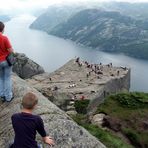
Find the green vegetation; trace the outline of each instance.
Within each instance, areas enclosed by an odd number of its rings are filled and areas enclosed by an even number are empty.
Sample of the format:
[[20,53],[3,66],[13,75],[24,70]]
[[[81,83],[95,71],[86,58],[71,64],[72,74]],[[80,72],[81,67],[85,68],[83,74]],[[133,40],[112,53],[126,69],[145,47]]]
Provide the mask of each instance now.
[[145,121],[147,124],[148,118],[148,94],[146,93],[142,93],[134,92],[132,93],[125,93],[114,95],[111,96],[107,98],[105,102],[98,107],[97,113],[102,112],[106,113],[107,114],[112,118],[115,118],[119,120],[121,125],[121,131],[131,142],[135,147],[140,147],[144,148],[148,147],[148,124],[145,128],[144,123]]
[[100,10],[95,7],[91,7],[93,8],[88,10],[86,6],[63,6],[65,7],[52,6],[47,9],[47,11],[40,16],[31,24],[31,28],[39,29],[45,31],[49,34],[61,37],[65,39],[70,39],[77,42],[90,47],[100,49],[107,52],[122,53],[129,56],[142,59],[148,59],[148,42],[147,44],[148,36],[148,25],[147,16],[148,12],[147,8],[148,4],[135,4],[123,3],[125,4],[117,3],[113,3],[107,6],[102,6],[111,10],[109,11],[104,11]]
[[81,114],[86,114],[87,112],[87,108],[88,106],[90,101],[86,99],[84,100],[76,100],[74,106],[77,112]]
[[79,125],[84,127],[87,130],[94,136],[96,137],[109,148],[132,148],[132,146],[128,144],[127,144],[120,138],[108,130],[105,130],[89,123],[88,123],[86,115],[82,114],[84,115],[80,114],[76,114],[78,115],[72,117]]
[[148,43],[147,42],[143,42],[138,44],[136,43],[131,44],[124,46],[123,46],[117,51],[120,52],[125,53],[127,55],[137,58],[148,59]]
[[[106,114],[111,118],[109,119],[116,119],[115,122],[114,121],[112,125],[103,125],[108,128],[103,129],[94,125],[91,124],[87,114],[84,114],[87,108],[87,106],[89,102],[83,100],[79,101],[76,101],[75,108],[76,106],[79,113],[78,115],[72,117],[79,125],[84,127],[86,129],[93,135],[99,139],[105,145],[110,148],[129,148],[135,146],[133,147],[140,148],[147,148],[148,146],[148,93],[130,92],[132,93],[121,93],[114,95],[112,95],[107,98],[106,98],[105,102],[98,106],[98,108],[95,114],[102,112]],[[113,132],[114,129],[110,126],[115,126],[118,122],[121,126],[119,130],[119,131],[125,138],[129,140],[131,144],[127,144],[127,143],[126,141],[125,143],[123,137],[122,139],[116,135],[115,136],[115,131]]]
[[62,23],[58,25],[48,33],[54,35],[75,41],[90,47],[94,48],[98,48],[98,47],[102,50],[108,52],[123,53],[129,56],[136,57],[134,58],[148,59],[148,45],[147,41],[148,37],[148,30],[147,26],[148,22],[145,20],[141,21],[124,15],[122,15],[118,12],[109,11],[102,11],[95,9],[86,9],[77,13],[71,17],[65,22]]

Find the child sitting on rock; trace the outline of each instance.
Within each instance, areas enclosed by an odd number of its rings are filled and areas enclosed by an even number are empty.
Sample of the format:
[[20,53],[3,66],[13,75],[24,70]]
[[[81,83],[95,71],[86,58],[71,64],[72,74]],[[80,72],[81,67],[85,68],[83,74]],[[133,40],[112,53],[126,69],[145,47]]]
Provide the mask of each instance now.
[[47,136],[46,131],[45,132],[43,121],[40,116],[36,115],[33,115],[32,113],[36,106],[38,102],[36,95],[30,92],[23,97],[22,104],[23,109],[22,109],[21,113],[17,113],[13,115],[12,114],[11,120],[12,118],[12,123],[15,134],[15,137],[14,142],[11,146],[11,148],[38,148],[40,147],[35,140],[36,136],[36,132],[37,132],[42,136],[43,140],[46,144],[53,145],[54,145],[54,142],[51,137]]

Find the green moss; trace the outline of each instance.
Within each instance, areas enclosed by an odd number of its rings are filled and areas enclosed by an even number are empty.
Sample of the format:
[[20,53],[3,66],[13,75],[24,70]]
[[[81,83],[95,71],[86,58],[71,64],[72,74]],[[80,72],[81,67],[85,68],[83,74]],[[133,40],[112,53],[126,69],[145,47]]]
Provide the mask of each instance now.
[[77,115],[72,117],[79,125],[84,127],[86,129],[93,135],[98,138],[101,142],[109,148],[132,148],[132,146],[126,143],[121,139],[117,136],[115,135],[111,132],[107,130],[102,129],[94,125],[87,123],[87,120],[86,115],[82,114],[77,114]]
[[148,108],[148,96],[143,93],[140,93],[136,92],[134,93],[127,93],[129,94],[125,93],[119,94],[112,96],[112,100],[113,99],[117,100],[120,105],[127,108],[127,107],[130,108],[134,109],[143,108]]
[[97,127],[93,125],[85,124],[84,127],[93,135],[102,141],[107,147],[112,148],[129,148],[133,147],[131,146],[130,145],[123,142],[123,140],[118,137],[114,135],[110,132]]
[[[78,108],[78,110],[82,113],[72,117],[78,124],[82,126],[86,129],[93,135],[99,139],[105,145],[110,148],[129,148],[133,146],[137,148],[142,147],[140,148],[144,148],[148,147],[148,138],[147,129],[144,129],[143,122],[143,121],[147,121],[148,109],[148,93],[130,92],[132,93],[122,93],[110,96],[106,98],[105,102],[98,106],[98,108],[96,112],[96,114],[102,112],[103,112],[110,116],[110,118],[116,119],[120,122],[121,126],[121,130],[120,132],[130,141],[132,145],[131,145],[127,144],[124,140],[120,138],[116,135],[110,130],[105,130],[89,123],[86,114],[83,114],[86,112],[87,106],[89,102],[83,100],[79,101],[75,104]],[[83,106],[85,111],[83,113]]]
[[148,109],[148,93],[130,92],[132,93],[124,93],[113,95],[107,98],[104,103],[99,106],[97,112],[95,113],[103,112],[107,114],[112,118],[115,118],[119,120],[121,124],[122,128],[121,131],[131,142],[135,147],[140,147],[145,148],[145,145],[148,145],[148,141],[145,139],[148,139],[147,129],[146,131],[143,126],[143,121],[147,121]]
[[128,128],[124,129],[123,128],[124,133],[128,138],[131,142],[131,143],[137,147],[142,147],[142,145],[141,145],[139,140],[140,138],[138,134],[133,130]]
[[84,100],[76,100],[74,106],[77,112],[81,114],[86,114],[87,112],[87,108],[90,101],[86,99]]

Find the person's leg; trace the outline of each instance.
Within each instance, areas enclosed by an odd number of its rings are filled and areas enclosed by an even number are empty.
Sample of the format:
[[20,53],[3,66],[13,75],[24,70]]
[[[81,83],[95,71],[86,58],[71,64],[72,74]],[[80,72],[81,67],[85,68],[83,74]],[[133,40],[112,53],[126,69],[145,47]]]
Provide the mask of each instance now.
[[7,101],[11,101],[12,97],[13,97],[12,92],[12,80],[11,79],[12,67],[9,66],[6,60],[4,68],[4,90],[5,100]]
[[3,63],[1,61],[0,66],[0,97],[4,97],[4,70],[2,65]]

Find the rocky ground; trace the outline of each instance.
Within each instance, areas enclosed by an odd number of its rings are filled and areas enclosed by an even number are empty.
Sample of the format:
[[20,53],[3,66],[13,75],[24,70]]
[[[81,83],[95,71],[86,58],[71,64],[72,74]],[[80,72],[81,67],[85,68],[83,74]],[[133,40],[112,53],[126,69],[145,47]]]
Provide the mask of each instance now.
[[[105,146],[101,143],[94,137],[91,135],[84,129],[76,124],[70,117],[66,115],[66,113],[61,110],[56,106],[52,103],[40,93],[32,87],[26,83],[27,82],[21,79],[17,76],[13,76],[13,86],[14,98],[11,103],[6,102],[4,103],[0,102],[0,148],[7,148],[9,143],[14,139],[14,133],[12,128],[11,119],[12,114],[15,113],[20,112],[20,109],[22,96],[28,92],[32,92],[36,94],[39,99],[39,102],[37,107],[35,111],[35,114],[37,114],[41,116],[44,122],[47,133],[54,138],[55,142],[55,148],[105,148]],[[41,138],[42,137],[38,136],[38,142],[41,142]],[[42,147],[46,148],[50,146],[45,145]]]
[[111,62],[107,65],[102,65],[102,63],[98,64],[89,64],[88,62],[84,61],[80,61],[80,59],[77,63],[75,59],[71,60],[62,67],[51,74],[45,73],[38,75],[34,76],[26,81],[46,96],[57,105],[60,107],[60,106],[66,102],[62,100],[68,100],[87,99],[94,100],[94,98],[98,98],[101,96],[100,100],[111,93],[122,91],[128,91],[130,86],[130,69],[121,67],[114,67]]
[[38,64],[27,57],[25,54],[21,53],[15,53],[16,61],[13,67],[13,72],[14,72],[20,77],[24,79],[29,78],[35,75],[39,74],[44,73],[44,69]]
[[[79,99],[101,100],[107,95],[114,92],[124,91],[124,90],[128,91],[130,86],[129,84],[130,80],[130,69],[121,67],[113,67],[111,63],[107,65],[97,64],[90,64],[85,61],[75,60],[71,60],[62,67],[54,72],[50,74],[44,72],[42,68],[37,64],[30,60],[24,55],[18,55],[19,59],[14,67],[19,71],[15,71],[20,77],[23,73],[24,78],[30,77],[30,70],[32,75],[36,75],[31,78],[27,79],[26,81],[21,79],[17,76],[13,74],[13,84],[14,100],[10,103],[4,103],[0,102],[0,147],[4,148],[8,147],[8,144],[13,140],[14,136],[10,119],[12,114],[20,111],[20,107],[22,96],[29,91],[34,92],[39,99],[39,104],[35,112],[42,117],[47,131],[55,140],[56,145],[54,146],[57,148],[104,148],[105,146],[101,143],[96,138],[89,134],[86,130],[79,126],[64,112],[57,107],[58,106],[64,110],[75,111],[72,109],[73,101]],[[40,136],[37,141],[41,142]],[[37,75],[40,70],[42,74]],[[49,146],[44,145],[45,148]],[[49,101],[50,99],[54,104]],[[67,100],[69,104],[66,104]],[[37,92],[40,91],[41,93]]]

